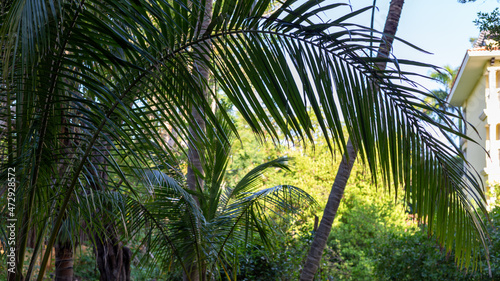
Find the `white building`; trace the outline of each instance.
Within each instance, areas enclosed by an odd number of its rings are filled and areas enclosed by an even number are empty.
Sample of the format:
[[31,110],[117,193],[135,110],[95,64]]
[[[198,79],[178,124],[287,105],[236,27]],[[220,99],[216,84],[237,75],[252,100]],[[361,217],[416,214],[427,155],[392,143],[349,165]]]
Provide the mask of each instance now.
[[[461,140],[461,145],[466,158],[480,174],[482,179],[486,186],[490,186],[494,184],[500,184],[500,50],[488,50],[484,47],[475,47],[467,51],[453,85],[447,101],[452,105],[461,107],[467,121],[476,128],[477,132],[470,126],[466,126],[466,135],[475,140],[477,144],[470,141]],[[489,199],[489,203],[495,199],[494,197]],[[486,151],[490,154],[489,158]]]

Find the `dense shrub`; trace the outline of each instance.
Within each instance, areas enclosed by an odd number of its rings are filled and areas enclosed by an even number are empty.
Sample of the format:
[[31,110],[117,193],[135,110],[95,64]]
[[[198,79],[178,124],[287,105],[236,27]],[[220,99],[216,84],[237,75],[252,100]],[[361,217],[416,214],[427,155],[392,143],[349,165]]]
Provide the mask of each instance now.
[[376,272],[377,277],[383,280],[500,280],[500,208],[497,207],[490,212],[491,222],[489,226],[489,231],[491,242],[489,249],[490,257],[490,263],[492,271],[493,279],[488,276],[488,265],[485,259],[480,262],[476,271],[460,269],[455,265],[453,252],[449,253],[445,253],[432,238],[428,238],[426,233],[418,229],[399,235],[395,233],[388,233],[389,236],[376,246],[378,253]]
[[378,250],[375,274],[381,280],[471,280],[471,276],[457,267],[454,261],[454,257],[451,253],[447,254],[438,246],[436,242],[421,231],[417,230],[409,233],[402,234],[394,233],[387,233],[387,237],[374,247]]

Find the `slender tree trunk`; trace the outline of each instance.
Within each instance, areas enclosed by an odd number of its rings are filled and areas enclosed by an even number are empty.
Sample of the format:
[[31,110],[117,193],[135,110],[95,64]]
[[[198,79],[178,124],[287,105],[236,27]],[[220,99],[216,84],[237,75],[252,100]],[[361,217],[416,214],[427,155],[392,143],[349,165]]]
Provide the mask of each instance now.
[[[100,281],[130,281],[130,271],[131,251],[121,243],[118,237],[118,232],[116,229],[113,217],[106,214],[113,211],[109,209],[107,210],[101,210],[99,218],[102,222],[105,229],[104,233],[97,233],[94,235],[95,241],[96,260],[100,274]],[[92,186],[93,190],[110,191],[106,189],[105,184],[108,179],[105,164],[106,162],[103,155],[98,155],[96,154],[91,161],[97,165],[102,165],[102,171],[96,174]],[[106,204],[105,208],[109,208],[109,204]],[[109,150],[110,148],[103,149],[103,151]]]
[[[202,162],[199,149],[201,145],[198,145],[198,150],[193,143],[189,143],[188,158],[189,162],[187,174],[187,184],[189,189],[194,190],[198,188],[203,188],[203,172]],[[203,59],[195,60],[193,63],[194,75],[197,75],[199,80],[198,84],[203,90],[203,95],[205,99],[208,99],[208,90],[209,72],[208,68],[203,60],[208,61],[209,59],[208,54],[204,54]],[[190,134],[195,135],[197,130],[205,131],[206,126],[203,114],[203,110],[192,105],[191,109],[191,113],[195,122],[198,125],[199,129],[191,127],[189,129]],[[212,0],[207,0],[204,14],[201,19],[203,22],[200,28],[200,34],[204,34],[210,24],[212,11]],[[208,42],[205,46],[194,48],[199,52],[204,52],[203,50],[208,51],[210,47]],[[195,139],[195,142],[199,143],[199,139]]]
[[300,280],[313,280],[319,266],[326,243],[331,230],[332,225],[341,200],[343,196],[344,190],[357,155],[357,148],[354,147],[350,138],[347,143],[347,147],[348,159],[345,154],[339,166],[337,174],[324,210],[323,216],[314,237],[305,265],[301,274]]
[[[73,268],[73,246],[70,238],[63,235],[62,239],[60,234],[54,247],[55,249],[55,281],[73,281],[73,277],[74,273]],[[62,153],[68,155],[71,153],[69,148],[71,143],[69,139],[63,139],[71,134],[67,125],[63,125],[61,133],[63,137],[61,141],[61,145],[60,149]],[[66,165],[63,161],[58,166],[59,179],[62,179],[64,176]],[[64,117],[61,117],[61,124],[67,124],[68,120]]]
[[[348,158],[344,154],[341,162],[325,208],[324,213],[308,254],[305,265],[300,277],[300,281],[312,281],[318,269],[326,243],[342,197],[354,163],[358,150],[358,146],[353,144],[350,137],[347,143],[347,150]],[[383,41],[379,47],[377,57],[382,58],[388,58],[390,52],[399,21],[404,0],[392,0],[390,6],[384,29]],[[386,62],[381,62],[376,65],[382,71],[386,66]]]
[[[194,190],[203,189],[204,184],[203,177],[204,173],[202,159],[199,155],[203,152],[199,150],[202,146],[199,139],[195,139],[196,147],[193,143],[189,143],[188,152],[188,158],[187,185],[190,190]],[[202,264],[200,269],[199,266],[204,262],[196,260],[195,250],[194,248],[192,253],[186,253],[187,255],[186,267],[188,271],[183,273],[183,280],[188,281],[197,281],[206,279],[204,266]],[[203,95],[206,101],[208,98],[208,91],[209,71],[206,63],[209,59],[208,54],[203,54],[203,59],[194,60],[193,65],[193,74],[198,76],[199,81],[198,83],[199,87],[203,89]],[[212,0],[206,0],[204,12],[200,17],[201,23],[199,33],[201,36],[205,33],[211,21],[212,11]],[[195,136],[197,130],[205,131],[206,126],[203,114],[203,111],[199,112],[199,108],[192,106],[191,111],[194,120],[200,129],[189,127],[189,133]],[[210,48],[209,42],[203,46],[194,48],[196,51],[206,53]],[[196,197],[195,199],[199,206],[199,202]]]
[[111,224],[107,226],[107,235],[96,235],[96,241],[97,263],[100,274],[100,281],[130,281],[130,274],[131,252],[127,247],[124,247],[122,243],[118,241],[117,236]]
[[[378,52],[377,57],[381,58],[385,58],[389,57],[389,53],[390,53],[399,22],[404,2],[404,0],[391,0],[390,6],[388,14],[386,20],[384,28],[383,36],[383,40],[379,48]],[[386,62],[381,62],[376,65],[382,70],[386,68]]]
[[55,259],[56,257],[55,264],[55,281],[73,281],[73,247],[70,240],[63,243],[57,243],[55,247]]
[[[96,261],[100,275],[100,281],[130,281],[132,251],[121,242],[119,238],[119,231],[116,226],[116,219],[111,215],[107,215],[113,213],[112,204],[106,204],[103,207],[107,209],[100,212],[96,218],[101,221],[105,231],[91,234],[95,241],[94,248],[96,255]],[[110,144],[101,148],[103,154],[95,152],[90,160],[95,166],[101,166],[101,171],[93,174],[94,181],[90,186],[93,190],[105,192],[115,192],[108,189],[106,183],[109,179],[107,172],[106,161],[105,157],[112,157],[105,151],[112,151]],[[132,96],[129,100],[124,100],[124,103],[128,104],[132,107],[134,98]],[[92,171],[94,169],[88,169]]]

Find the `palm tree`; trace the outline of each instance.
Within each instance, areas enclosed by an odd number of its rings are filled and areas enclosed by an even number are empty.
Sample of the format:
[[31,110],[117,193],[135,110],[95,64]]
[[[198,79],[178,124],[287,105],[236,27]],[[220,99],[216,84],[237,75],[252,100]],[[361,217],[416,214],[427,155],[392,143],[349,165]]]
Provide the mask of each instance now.
[[[448,93],[450,91],[453,84],[455,78],[458,72],[458,68],[454,68],[449,65],[445,65],[441,71],[435,71],[430,74],[430,77],[434,79],[438,82],[442,84],[444,87],[444,91]],[[445,97],[439,97],[439,98],[443,99]]]
[[[200,156],[203,152],[198,148],[200,147],[199,138],[195,138],[198,145],[194,144],[190,144],[188,150],[188,158],[187,185],[190,190],[195,191],[203,191],[205,187],[203,179],[204,173],[202,160]],[[196,81],[202,92],[203,99],[207,99],[208,97],[209,70],[206,64],[210,59],[208,53],[203,52],[203,49],[208,49],[212,46],[209,41],[206,45],[195,46],[195,48],[199,48],[198,52],[203,53],[203,59],[193,59],[192,66],[198,74],[199,81]],[[212,0],[206,0],[203,9],[200,9],[197,28],[200,34],[204,34],[206,33],[211,21],[212,7]],[[206,124],[205,123],[203,114],[205,109],[198,110],[195,105],[191,105],[192,121],[193,125],[188,129],[194,134],[196,130],[195,126],[204,133]],[[200,274],[199,270],[204,270],[197,267],[197,263],[196,260],[192,260],[188,265],[190,275],[184,274],[184,280],[186,281],[190,280],[197,281]],[[199,198],[195,198],[199,205]]]
[[[436,70],[430,73],[430,78],[441,84],[442,88],[433,90],[431,91],[432,95],[424,98],[423,102],[435,108],[438,108],[452,112],[456,114],[458,118],[456,118],[454,123],[448,125],[458,127],[458,132],[463,132],[464,125],[462,116],[463,112],[458,108],[449,106],[445,101],[447,96],[450,91],[453,84],[455,78],[458,73],[458,68],[453,68],[448,65],[446,65],[441,69]],[[445,121],[441,119],[441,116],[432,111],[426,110],[422,111],[438,122]],[[454,139],[454,143],[458,143],[458,137],[453,135],[454,134],[449,134],[451,139]],[[457,158],[457,161],[460,162],[461,160]]]
[[450,91],[453,84],[455,78],[458,73],[458,68],[454,68],[449,65],[445,65],[442,69],[439,69],[430,73],[430,77],[440,84],[443,88],[431,91],[436,98],[429,97],[424,100],[436,106],[443,106],[441,101],[445,100],[447,96]]
[[[316,232],[303,269],[301,273],[300,280],[313,280],[317,270],[319,267],[325,246],[329,235],[341,200],[357,155],[360,144],[353,144],[350,137],[347,143],[347,151],[343,156],[324,211],[322,219]],[[402,7],[405,0],[392,0],[390,6],[384,29],[383,38],[377,54],[377,58],[388,58],[390,53],[401,15]],[[376,62],[376,67],[382,71],[386,69],[387,64],[386,60]],[[372,27],[373,25],[373,10],[372,12]]]
[[[316,203],[312,197],[297,187],[285,185],[263,188],[262,175],[267,169],[281,169],[288,170],[287,158],[279,158],[257,166],[249,172],[234,186],[228,186],[225,179],[231,151],[231,142],[220,142],[221,136],[213,131],[207,130],[207,137],[211,140],[208,147],[204,147],[203,164],[205,188],[199,192],[195,192],[196,197],[192,198],[188,193],[194,193],[189,188],[181,186],[189,184],[183,178],[157,170],[148,174],[147,181],[155,184],[154,195],[146,203],[129,197],[127,208],[129,212],[126,220],[131,222],[128,228],[147,232],[143,243],[148,250],[142,262],[160,263],[164,267],[185,269],[184,278],[200,280],[219,279],[223,276],[230,280],[235,280],[238,272],[238,260],[232,255],[240,248],[257,239],[269,250],[273,249],[272,240],[268,237],[279,235],[280,222],[284,216],[300,214]],[[231,139],[232,132],[222,119],[221,124],[224,134]],[[193,267],[192,261],[197,262]]]
[[449,65],[445,65],[443,68],[432,72],[430,75],[431,78],[440,83],[443,89],[431,90],[435,97],[434,98],[430,97],[425,98],[424,101],[430,104],[435,107],[445,107],[444,101],[450,91],[455,78],[458,73],[458,68],[453,68]]
[[[192,146],[199,152],[213,144],[209,132],[218,132],[218,141],[225,144],[228,138],[211,108],[212,102],[237,137],[237,132],[216,94],[195,65],[203,64],[210,72],[213,80],[258,135],[279,142],[281,134],[289,141],[312,141],[320,133],[331,148],[344,153],[350,150],[343,127],[372,173],[382,168],[387,186],[413,186],[405,189],[407,198],[418,202],[417,214],[449,249],[455,245],[458,261],[469,263],[470,253],[485,240],[484,225],[478,213],[485,212],[481,186],[471,168],[465,171],[448,160],[455,155],[461,155],[458,148],[450,148],[424,129],[428,124],[443,132],[460,133],[422,114],[422,109],[432,110],[450,121],[453,114],[424,105],[421,97],[430,95],[406,84],[393,83],[394,78],[411,83],[411,74],[399,71],[401,65],[422,65],[416,62],[368,57],[371,42],[374,46],[383,41],[379,33],[349,22],[357,15],[369,9],[351,12],[339,3],[317,6],[322,1],[287,1],[274,12],[264,15],[271,1],[217,1],[212,4],[212,19],[206,29],[200,28],[201,15],[210,14],[205,1],[180,0],[138,1],[85,0],[77,1],[12,1],[1,21],[2,70],[2,117],[7,125],[8,158],[1,163],[2,172],[12,165],[18,170],[17,209],[17,281],[33,277],[34,261],[43,254],[38,280],[43,278],[50,252],[67,218],[78,215],[85,223],[75,225],[86,231],[102,231],[106,227],[94,214],[108,210],[106,203],[117,204],[111,211],[127,213],[120,202],[141,201],[144,193],[155,194],[154,185],[136,185],[137,181],[145,182],[149,174],[159,170],[173,177],[184,177],[177,168]],[[37,229],[35,248],[27,270],[22,271],[30,229]],[[183,204],[194,204],[208,187],[182,191]],[[337,20],[318,23],[317,15],[330,10],[344,12]],[[70,154],[57,153],[56,149],[64,139],[70,140]],[[160,127],[176,142],[176,151],[157,132]],[[100,180],[106,191],[96,193],[87,187],[96,180]],[[67,119],[68,135],[59,135],[62,117]],[[312,125],[308,108],[315,114],[319,124],[318,132]],[[206,129],[194,122],[197,113],[205,118]],[[205,271],[202,259],[192,256],[198,270]],[[62,161],[66,168],[63,174],[52,173]],[[373,66],[379,62],[389,62],[389,67],[384,70]],[[207,171],[194,171],[199,178],[207,181]],[[105,161],[97,163],[92,161],[93,155],[104,155]],[[106,173],[104,180],[95,178],[96,172]],[[41,254],[44,237],[48,237],[46,250]],[[175,241],[168,232],[162,237],[167,241]],[[193,268],[184,266],[187,277]],[[200,210],[193,219],[202,219]],[[178,245],[168,243],[173,250]]]

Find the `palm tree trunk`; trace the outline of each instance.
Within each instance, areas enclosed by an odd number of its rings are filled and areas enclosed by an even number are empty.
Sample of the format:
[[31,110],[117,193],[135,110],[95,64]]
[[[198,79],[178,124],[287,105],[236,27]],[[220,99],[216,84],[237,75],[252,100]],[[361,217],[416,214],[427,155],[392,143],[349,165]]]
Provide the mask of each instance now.
[[[55,245],[55,281],[73,281],[73,246],[72,242],[70,238],[61,238],[61,234]],[[70,139],[61,139],[61,151],[65,154],[70,154],[71,152],[69,148],[70,146]],[[65,169],[66,168],[64,163],[60,163],[58,168],[59,178],[63,178]],[[61,133],[62,136],[68,136],[70,133],[68,126],[63,125]],[[61,117],[61,124],[67,124],[68,120],[64,117]]]
[[349,137],[346,148],[347,148],[348,157],[344,155],[340,165],[326,205],[324,211],[322,218],[308,254],[304,268],[301,274],[300,280],[313,280],[320,263],[321,259],[335,216],[344,193],[344,190],[357,155],[357,149],[353,145]]
[[[197,144],[196,148],[193,143],[189,143],[188,150],[188,158],[187,185],[190,190],[203,189],[204,184],[203,177],[204,172],[200,155],[203,152],[198,150],[201,146],[199,139],[194,139]],[[188,272],[183,272],[183,281],[192,281],[205,280],[204,267],[203,265],[199,268],[203,261],[197,261],[195,257],[194,248],[192,253],[185,253],[188,255],[188,259],[186,263]],[[208,54],[204,54],[202,59],[195,59],[193,63],[193,73],[198,76],[199,81],[198,84],[203,90],[203,95],[206,101],[208,98],[208,89],[207,85],[209,80],[209,70],[205,63],[205,62],[209,60]],[[201,36],[205,33],[211,21],[212,13],[212,0],[205,0],[205,8],[200,18],[201,23],[199,33]],[[200,130],[205,131],[206,126],[203,114],[203,112],[193,106],[192,105],[191,112],[193,118]],[[203,49],[210,50],[210,46],[203,46],[202,48],[198,47],[198,54],[202,52]],[[196,128],[190,127],[189,130],[191,135],[196,136]],[[200,205],[199,200],[195,198],[196,202]]]
[[130,281],[130,266],[132,254],[130,248],[124,247],[122,243],[118,241],[117,236],[112,229],[112,225],[108,225],[107,228],[108,235],[96,235],[96,241],[97,263],[100,274],[100,281]]
[[[203,168],[200,153],[193,143],[189,143],[188,156],[189,163],[187,174],[187,185],[190,190],[195,190],[203,187]],[[194,75],[198,75],[199,85],[203,90],[203,95],[205,99],[208,99],[208,89],[207,85],[209,80],[209,71],[204,62],[209,60],[208,54],[204,54],[202,59],[194,60],[193,67]],[[206,127],[202,109],[197,109],[194,105],[191,108],[191,114],[199,129],[191,127],[189,129],[191,135],[196,136],[196,130],[200,130],[204,131]],[[204,16],[200,20],[204,21],[201,25],[199,34],[204,34],[210,24],[212,11],[212,0],[207,0],[205,4]],[[203,47],[197,47],[199,53],[203,52],[203,49],[209,50],[210,46],[205,46]],[[200,140],[195,139],[195,143]],[[200,148],[199,144],[197,148]]]
[[[388,14],[386,20],[384,28],[383,36],[383,40],[379,47],[377,58],[385,58],[389,57],[389,53],[390,53],[399,22],[404,2],[404,0],[391,0],[390,6]],[[381,70],[385,69],[387,62],[379,62],[378,66]]]
[[[96,260],[99,272],[100,272],[100,281],[130,281],[130,272],[131,250],[123,245],[118,238],[118,232],[115,226],[114,218],[107,214],[112,212],[111,207],[104,206],[109,210],[102,210],[97,219],[101,220],[105,231],[94,234],[95,242]],[[105,183],[108,179],[105,163],[106,163],[105,156],[95,153],[95,154],[91,161],[96,165],[100,165],[103,170],[94,175],[94,183],[90,184],[92,189],[111,192],[106,187]],[[102,151],[107,151],[111,149],[107,147]]]
[[57,243],[55,247],[55,259],[56,257],[55,264],[55,281],[73,281],[73,247],[70,240],[63,243]]
[[[344,154],[341,162],[325,208],[324,213],[308,254],[305,265],[300,277],[300,281],[312,281],[318,269],[326,243],[342,197],[356,157],[357,157],[357,146],[352,144],[350,137],[347,143],[347,155]],[[392,0],[390,6],[384,29],[383,40],[379,47],[377,57],[382,58],[388,58],[398,26],[404,0]],[[385,69],[387,62],[378,62],[377,67],[381,70]]]

